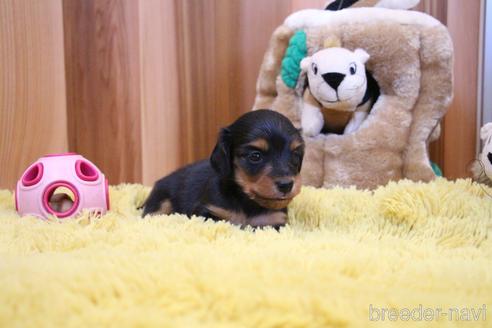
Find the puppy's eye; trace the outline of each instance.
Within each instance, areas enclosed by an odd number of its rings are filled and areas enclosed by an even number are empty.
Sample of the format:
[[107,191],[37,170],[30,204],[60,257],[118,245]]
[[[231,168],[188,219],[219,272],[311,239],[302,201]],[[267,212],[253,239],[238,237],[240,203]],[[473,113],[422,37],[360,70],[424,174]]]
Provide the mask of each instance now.
[[258,163],[262,161],[263,157],[261,153],[262,152],[256,151],[252,151],[248,156],[248,160],[252,163]]
[[316,64],[314,63],[312,63],[312,69],[315,75],[317,74],[318,70],[318,68]]
[[352,75],[356,74],[357,70],[357,68],[356,63],[351,63],[350,66],[349,71],[350,69],[350,74]]

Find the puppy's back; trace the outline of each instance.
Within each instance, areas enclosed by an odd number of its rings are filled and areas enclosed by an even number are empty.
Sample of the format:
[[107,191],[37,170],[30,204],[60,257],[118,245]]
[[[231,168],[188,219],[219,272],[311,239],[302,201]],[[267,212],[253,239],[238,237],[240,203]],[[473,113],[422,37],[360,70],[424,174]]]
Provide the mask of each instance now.
[[144,205],[143,217],[148,214],[161,212],[163,214],[178,213],[185,214],[190,216],[196,212],[201,200],[204,196],[209,181],[214,174],[209,160],[203,160],[184,167],[157,181],[154,186]]

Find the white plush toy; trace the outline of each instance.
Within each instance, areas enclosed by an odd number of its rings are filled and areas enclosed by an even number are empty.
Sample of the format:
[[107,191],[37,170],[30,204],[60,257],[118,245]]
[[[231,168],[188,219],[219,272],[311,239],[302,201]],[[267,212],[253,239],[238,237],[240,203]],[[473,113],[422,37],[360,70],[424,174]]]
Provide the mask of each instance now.
[[492,123],[487,123],[481,128],[480,133],[481,139],[483,143],[483,148],[478,161],[476,161],[472,167],[472,172],[474,177],[477,181],[488,185],[492,187]]
[[339,10],[351,7],[379,7],[391,9],[409,9],[416,6],[421,0],[329,0],[325,5],[326,10]]
[[368,53],[360,48],[353,51],[339,47],[331,47],[317,52],[301,61],[301,69],[307,74],[308,86],[304,93],[304,104],[301,117],[301,123],[304,134],[308,136],[315,136],[319,134],[324,126],[329,133],[351,133],[357,130],[366,118],[379,92],[374,90],[377,86],[371,85],[368,89],[368,79],[366,73],[365,64],[369,58]]

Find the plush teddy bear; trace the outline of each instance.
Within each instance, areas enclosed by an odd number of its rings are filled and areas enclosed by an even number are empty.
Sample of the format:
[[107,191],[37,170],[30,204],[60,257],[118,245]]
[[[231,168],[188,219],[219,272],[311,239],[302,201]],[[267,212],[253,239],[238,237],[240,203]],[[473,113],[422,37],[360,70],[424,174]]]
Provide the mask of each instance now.
[[473,174],[474,179],[479,182],[486,184],[492,187],[492,123],[487,123],[481,128],[480,133],[481,139],[483,143],[483,148],[478,160],[473,164],[471,170]]
[[339,47],[331,47],[317,52],[310,56],[303,59],[300,64],[302,70],[307,73],[308,86],[304,92],[304,103],[301,115],[301,123],[304,134],[308,136],[316,136],[324,129],[329,133],[348,134],[357,130],[366,118],[379,93],[379,89],[374,79],[369,79],[366,73],[365,64],[370,57],[364,49],[357,49],[353,51]]

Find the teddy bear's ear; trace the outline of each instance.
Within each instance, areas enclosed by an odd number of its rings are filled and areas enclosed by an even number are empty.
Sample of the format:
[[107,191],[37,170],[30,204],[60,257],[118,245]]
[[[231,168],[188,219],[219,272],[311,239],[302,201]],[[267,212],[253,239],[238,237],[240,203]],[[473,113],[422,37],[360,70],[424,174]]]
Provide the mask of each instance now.
[[309,68],[310,67],[312,62],[312,58],[310,57],[306,57],[301,60],[300,65],[302,71],[307,72]]
[[355,56],[364,64],[367,62],[370,57],[370,55],[364,50],[359,48],[354,51]]
[[491,135],[492,137],[492,122],[486,124],[481,128],[480,133],[481,138],[483,141],[487,140]]

